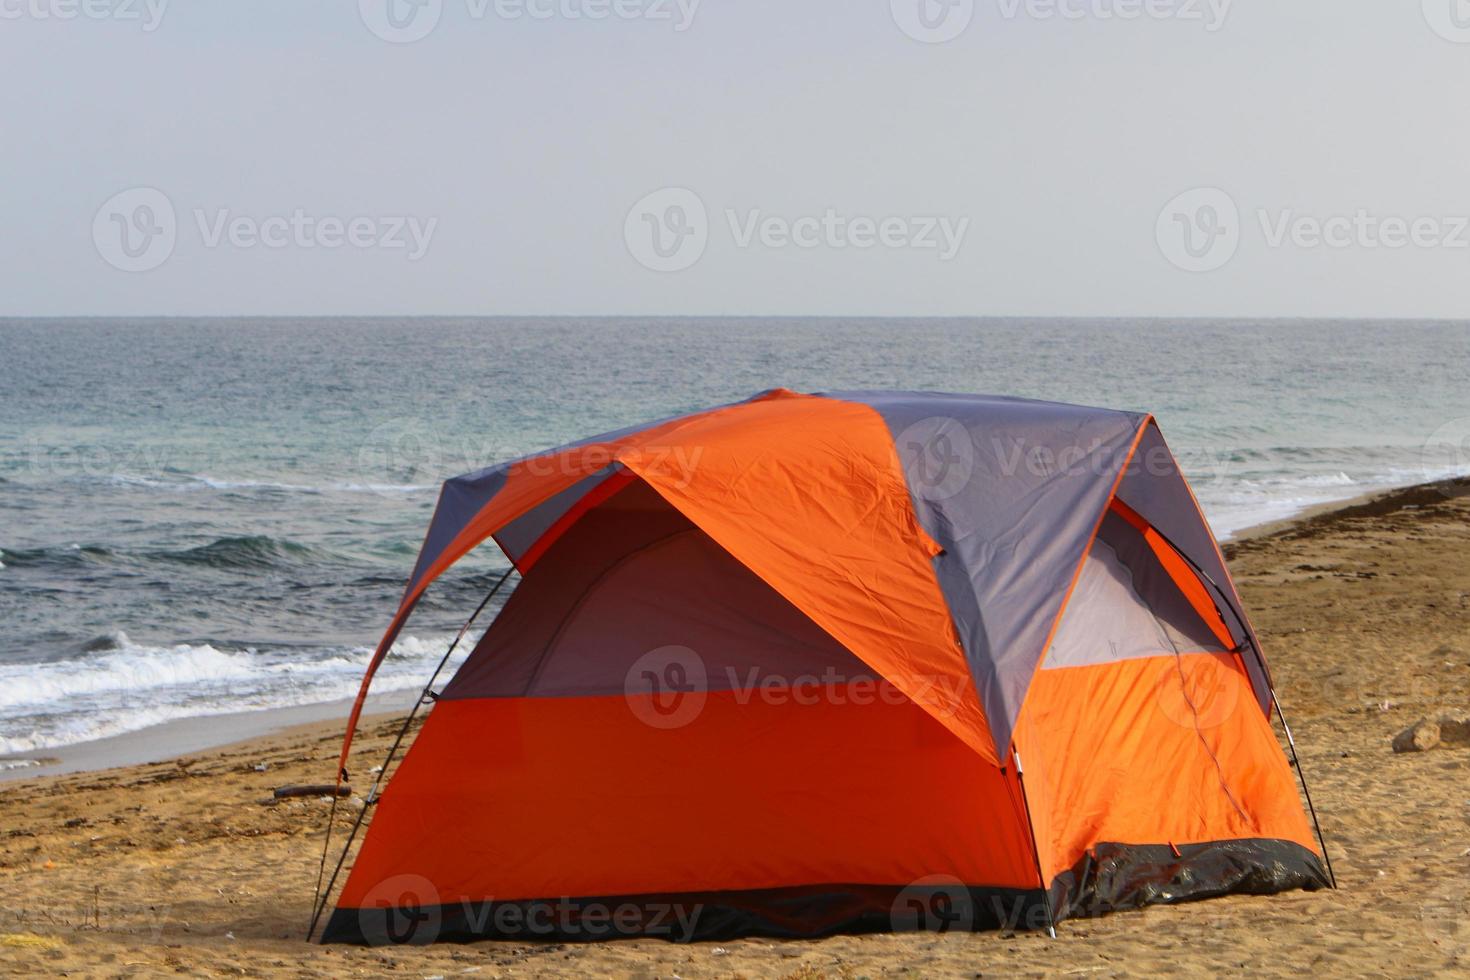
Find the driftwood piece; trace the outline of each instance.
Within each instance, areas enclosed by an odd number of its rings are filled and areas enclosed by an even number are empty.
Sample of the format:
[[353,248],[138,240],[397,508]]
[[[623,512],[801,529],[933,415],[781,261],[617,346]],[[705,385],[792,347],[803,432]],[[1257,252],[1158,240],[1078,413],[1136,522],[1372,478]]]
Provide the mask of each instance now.
[[339,787],[332,784],[310,784],[306,785],[283,786],[276,788],[273,794],[275,799],[282,799],[300,797],[314,797],[335,795],[341,798],[349,797],[352,791],[350,786],[345,784]]

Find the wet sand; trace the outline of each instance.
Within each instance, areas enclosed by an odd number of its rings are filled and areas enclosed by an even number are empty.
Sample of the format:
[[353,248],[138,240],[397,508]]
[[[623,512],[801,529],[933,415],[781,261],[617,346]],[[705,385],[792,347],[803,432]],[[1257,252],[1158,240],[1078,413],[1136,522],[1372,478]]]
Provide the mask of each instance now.
[[[303,942],[328,805],[324,799],[270,800],[273,787],[330,780],[341,735],[339,722],[315,722],[179,759],[97,771],[21,778],[0,785],[0,975],[436,976],[829,977],[1022,975],[1093,976],[1218,973],[1427,976],[1470,972],[1470,748],[1394,755],[1390,738],[1423,715],[1470,706],[1470,480],[1384,494],[1246,535],[1226,550],[1264,644],[1321,814],[1341,890],[1262,897],[1232,897],[1064,923],[1055,941],[1033,933],[873,935],[802,942],[755,940],[684,946],[649,940],[574,945],[509,943],[374,949],[311,946]],[[355,756],[364,775],[399,727],[392,717],[375,716],[366,723]]]

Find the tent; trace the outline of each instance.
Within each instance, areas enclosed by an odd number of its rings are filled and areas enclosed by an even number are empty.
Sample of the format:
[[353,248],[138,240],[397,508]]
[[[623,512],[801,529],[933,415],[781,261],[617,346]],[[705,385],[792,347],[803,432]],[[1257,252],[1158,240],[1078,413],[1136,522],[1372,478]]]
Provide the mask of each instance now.
[[1151,903],[1326,886],[1331,879],[1268,714],[1275,700],[1265,662],[1215,541],[1152,415],[1002,397],[890,392],[803,394],[777,389],[737,403],[608,434],[447,481],[403,599],[366,673],[341,750],[342,778],[370,679],[426,588],[469,551],[492,537],[512,562],[520,582],[443,690],[429,691],[427,719],[381,794],[322,940],[359,943],[654,935],[683,940],[922,928],[1047,927],[1065,919]]

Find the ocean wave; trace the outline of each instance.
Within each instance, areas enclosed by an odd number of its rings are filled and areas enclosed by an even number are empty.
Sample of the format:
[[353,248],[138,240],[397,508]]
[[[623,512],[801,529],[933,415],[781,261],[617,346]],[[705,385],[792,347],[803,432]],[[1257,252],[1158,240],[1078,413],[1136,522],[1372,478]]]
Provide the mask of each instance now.
[[[99,478],[104,482],[119,486],[179,492],[196,492],[210,490],[227,492],[250,491],[286,492],[314,495],[332,493],[411,494],[438,490],[441,484],[403,484],[366,481],[335,481],[319,484],[302,484],[263,479],[241,478],[223,478],[205,474],[181,474],[172,478],[126,473],[112,473]],[[72,477],[96,483],[96,477]]]
[[[374,648],[367,646],[316,648],[224,649],[205,643],[156,646],[135,642],[121,631],[85,643],[82,656],[48,663],[0,665],[0,754],[32,752],[135,731],[170,720],[252,710],[329,702],[354,696]],[[375,694],[414,689],[425,683],[453,637],[409,635],[396,641],[374,681]],[[456,665],[474,644],[466,642],[453,661]]]
[[0,665],[0,711],[20,706],[61,705],[73,698],[106,692],[139,691],[185,685],[244,679],[253,673],[247,653],[227,653],[208,645],[181,645],[165,648],[136,645],[120,632],[110,637],[105,645],[94,641],[87,645],[100,655],[40,664]]
[[259,535],[220,538],[207,544],[179,551],[158,551],[148,553],[148,557],[158,560],[220,568],[251,569],[321,561],[330,557],[328,553],[316,547],[288,540]]
[[250,570],[313,564],[345,563],[351,560],[316,546],[290,540],[262,535],[223,536],[202,545],[179,549],[167,549],[136,552],[101,545],[73,543],[62,546],[8,550],[4,555],[15,567],[34,567],[53,565],[68,568],[83,564],[140,561],[191,565],[223,569]]
[[327,485],[325,489],[331,492],[385,494],[406,493],[420,493],[440,490],[441,484],[394,484],[372,483],[336,483]]
[[320,485],[295,484],[258,480],[225,480],[203,475],[189,478],[211,489],[224,490],[243,490],[256,489],[288,491],[315,494],[338,492],[343,493],[416,493],[439,489],[439,484],[402,484],[343,482],[333,482]]
[[72,565],[111,558],[114,554],[108,549],[100,546],[84,545],[73,543],[65,546],[46,548],[24,549],[8,549],[3,553],[9,564],[17,568],[23,568],[49,564]]
[[0,771],[9,771],[24,768],[37,767],[43,764],[39,759],[0,759]]

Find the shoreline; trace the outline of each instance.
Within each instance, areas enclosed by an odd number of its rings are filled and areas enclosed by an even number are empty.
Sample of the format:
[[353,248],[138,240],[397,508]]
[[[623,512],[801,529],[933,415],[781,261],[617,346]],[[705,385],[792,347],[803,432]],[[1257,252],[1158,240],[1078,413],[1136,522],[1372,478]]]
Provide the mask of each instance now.
[[1470,474],[1427,482],[1367,491],[1354,496],[1307,506],[1289,517],[1280,518],[1245,527],[1219,542],[1227,551],[1231,546],[1313,526],[1341,518],[1378,516],[1398,510],[1415,509],[1452,499],[1470,495]]
[[[0,784],[37,778],[147,764],[239,746],[305,727],[314,730],[332,720],[344,724],[351,706],[351,698],[286,707],[205,715],[175,720],[104,738],[12,755],[0,755]],[[1271,520],[1236,530],[1219,542],[1227,557],[1231,557],[1241,545],[1344,517],[1375,516],[1470,494],[1470,475],[1367,492],[1352,497],[1308,506],[1290,517]],[[370,696],[363,715],[404,714],[412,705],[410,690]]]
[[[295,706],[206,715],[171,720],[139,730],[75,744],[0,757],[0,774],[0,786],[19,781],[140,766],[208,753],[244,749],[251,744],[300,733],[325,731],[335,724],[341,735],[352,704],[351,698]],[[412,705],[412,692],[400,691],[368,697],[360,724],[371,724],[385,717],[402,716]],[[32,760],[36,764],[14,766]]]
[[1309,503],[1295,502],[1292,509],[1287,513],[1242,525],[1223,532],[1216,529],[1217,540],[1222,545],[1268,534],[1298,522],[1342,509],[1359,505],[1380,497],[1419,489],[1453,485],[1470,477],[1470,471],[1462,474],[1435,477],[1411,483],[1369,484],[1348,495],[1328,498]]

